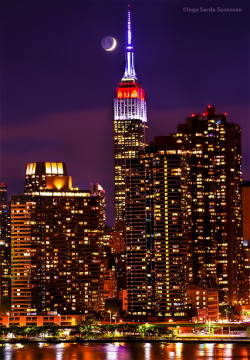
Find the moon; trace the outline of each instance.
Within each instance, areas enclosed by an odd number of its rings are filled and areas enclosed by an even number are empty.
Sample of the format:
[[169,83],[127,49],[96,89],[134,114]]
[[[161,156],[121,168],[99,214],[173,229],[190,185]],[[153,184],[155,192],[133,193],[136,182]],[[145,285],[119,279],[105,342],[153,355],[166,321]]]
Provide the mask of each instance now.
[[110,36],[106,36],[106,37],[102,39],[101,44],[104,50],[109,51],[110,51],[114,50],[117,44],[117,43],[116,39]]

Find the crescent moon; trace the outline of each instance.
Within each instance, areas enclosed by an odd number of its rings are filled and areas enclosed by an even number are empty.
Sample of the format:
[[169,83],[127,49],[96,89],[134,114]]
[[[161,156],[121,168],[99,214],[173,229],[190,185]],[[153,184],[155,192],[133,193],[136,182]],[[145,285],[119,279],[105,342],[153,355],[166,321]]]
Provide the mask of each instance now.
[[114,50],[117,44],[117,42],[115,38],[113,38],[113,43],[111,47],[107,49],[104,50],[109,51],[110,51]]

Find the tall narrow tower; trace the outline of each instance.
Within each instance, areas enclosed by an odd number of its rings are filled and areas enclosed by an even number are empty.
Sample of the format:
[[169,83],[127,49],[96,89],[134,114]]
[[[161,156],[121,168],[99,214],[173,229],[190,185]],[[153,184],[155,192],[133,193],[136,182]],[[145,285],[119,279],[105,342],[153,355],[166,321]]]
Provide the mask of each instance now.
[[132,43],[131,18],[130,13],[130,8],[128,8],[128,12],[126,58],[126,64],[124,76],[119,84],[114,102],[114,135],[115,157],[115,222],[123,222],[125,218],[125,177],[126,161],[135,158],[137,152],[140,150],[145,148],[145,133],[147,120],[145,94],[143,88],[138,82],[135,71],[134,60],[134,49]]

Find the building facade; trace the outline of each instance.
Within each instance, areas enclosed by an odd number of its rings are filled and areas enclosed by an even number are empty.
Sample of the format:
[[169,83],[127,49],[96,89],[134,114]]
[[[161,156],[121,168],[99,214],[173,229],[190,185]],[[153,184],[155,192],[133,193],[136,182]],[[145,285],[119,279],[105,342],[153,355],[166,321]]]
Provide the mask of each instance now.
[[7,184],[3,183],[0,183],[0,311],[5,312],[3,311],[8,311],[10,302],[11,280],[11,261],[10,238],[10,214],[8,208]]
[[26,315],[67,314],[85,314],[89,311],[94,311],[104,310],[103,262],[102,238],[104,226],[104,206],[105,200],[103,190],[94,186],[91,191],[83,191],[73,188],[71,182],[71,177],[67,176],[65,163],[28,163],[26,174],[26,189],[24,195],[12,195],[11,200],[11,244],[12,266],[12,284],[11,303],[12,313],[17,316]]
[[214,289],[210,289],[194,285],[190,285],[188,292],[193,307],[197,312],[197,318],[198,322],[206,323],[208,320],[213,322],[218,321],[219,317],[219,297],[218,290]]
[[243,221],[243,238],[244,258],[245,262],[244,269],[244,286],[245,294],[243,304],[248,308],[250,308],[250,181],[244,181],[242,185],[242,199]]
[[8,200],[7,193],[7,184],[5,183],[0,183],[0,210],[6,210],[7,208],[8,201],[7,198]]
[[226,114],[215,114],[215,108],[208,106],[204,114],[194,114],[182,125],[178,125],[178,132],[175,136],[186,152],[187,174],[187,179],[189,186],[188,193],[191,212],[193,268],[193,277],[194,283],[210,288],[218,288],[220,304],[233,304],[241,299],[243,284],[243,260],[241,186],[241,130],[239,126],[226,121]]
[[139,153],[137,158],[130,161],[130,165],[127,170],[126,183],[126,222],[127,230],[126,234],[127,254],[127,281],[128,315],[132,317],[138,317],[183,318],[187,316],[189,308],[188,285],[192,278],[192,273],[190,267],[190,248],[191,244],[188,207],[186,195],[187,187],[185,176],[185,155],[176,141],[173,137],[158,137],[146,150]]

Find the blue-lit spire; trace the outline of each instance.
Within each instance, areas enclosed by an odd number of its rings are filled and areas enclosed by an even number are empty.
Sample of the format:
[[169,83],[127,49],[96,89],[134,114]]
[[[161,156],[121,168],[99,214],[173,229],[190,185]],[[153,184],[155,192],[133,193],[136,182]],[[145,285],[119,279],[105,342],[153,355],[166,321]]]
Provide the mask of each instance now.
[[128,22],[127,27],[128,25],[127,32],[127,37],[126,56],[126,64],[124,76],[123,78],[124,80],[129,79],[135,79],[136,77],[135,69],[134,64],[134,55],[132,41],[131,19],[130,9],[130,5],[128,5]]

